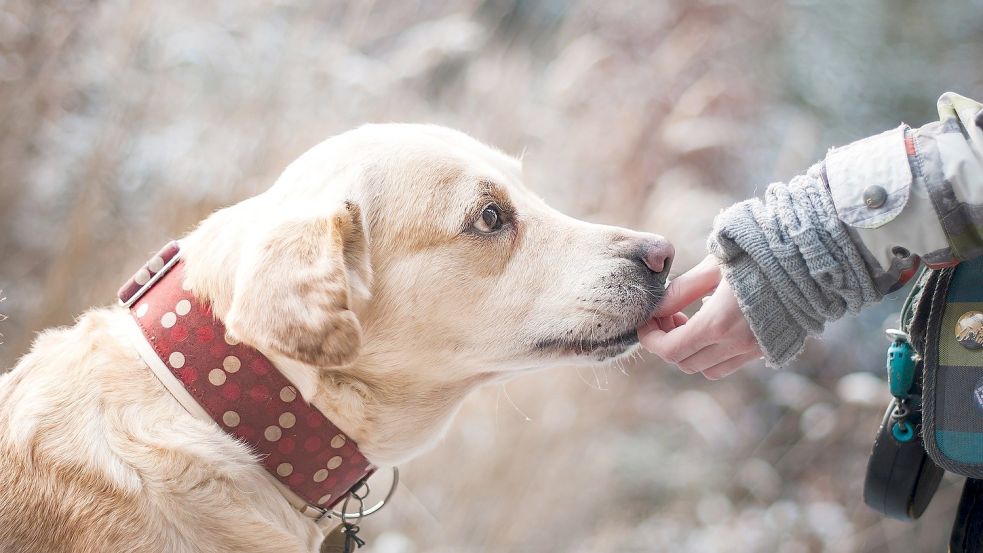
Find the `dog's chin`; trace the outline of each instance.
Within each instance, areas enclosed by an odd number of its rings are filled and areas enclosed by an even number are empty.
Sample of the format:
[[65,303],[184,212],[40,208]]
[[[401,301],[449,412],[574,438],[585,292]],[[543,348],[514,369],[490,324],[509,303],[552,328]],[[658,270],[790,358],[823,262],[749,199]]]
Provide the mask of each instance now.
[[604,338],[595,337],[580,339],[575,338],[563,339],[547,339],[541,340],[534,345],[537,352],[555,358],[559,357],[586,360],[597,362],[609,361],[630,354],[639,344],[637,330],[633,326],[621,334]]

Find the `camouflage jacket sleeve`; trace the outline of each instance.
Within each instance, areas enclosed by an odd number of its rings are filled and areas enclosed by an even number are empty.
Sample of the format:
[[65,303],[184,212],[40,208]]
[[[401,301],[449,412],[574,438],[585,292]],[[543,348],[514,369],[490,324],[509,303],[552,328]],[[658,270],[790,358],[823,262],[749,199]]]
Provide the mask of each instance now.
[[913,273],[920,261],[933,268],[948,266],[983,254],[983,105],[953,93],[946,93],[939,99],[938,106],[941,120],[914,130],[906,125],[830,151],[825,159],[824,174],[838,217],[846,226],[859,249],[879,290],[886,293],[900,287]]

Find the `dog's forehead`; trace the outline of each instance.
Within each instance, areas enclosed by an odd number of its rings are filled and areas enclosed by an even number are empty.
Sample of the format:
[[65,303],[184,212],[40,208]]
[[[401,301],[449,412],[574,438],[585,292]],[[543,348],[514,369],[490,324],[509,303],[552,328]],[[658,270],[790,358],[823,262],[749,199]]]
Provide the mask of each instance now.
[[472,216],[477,204],[490,194],[521,208],[527,194],[522,183],[521,164],[518,160],[459,131],[432,125],[406,124],[371,124],[336,136],[311,149],[288,167],[271,191],[271,196],[306,206],[326,204],[335,205],[347,200],[359,204],[374,235],[396,238],[406,243],[423,241],[428,244],[457,234],[467,218]]
[[434,125],[387,124],[383,125],[367,125],[339,137],[334,148],[333,160],[355,159],[359,176],[350,184],[358,190],[356,196],[362,204],[376,246],[392,250],[406,249],[415,250],[439,244],[454,237],[493,189],[495,197],[510,197],[521,189],[521,165],[518,160],[463,133]]
[[368,156],[367,163],[383,162],[389,171],[395,172],[403,176],[420,176],[418,184],[446,187],[455,183],[455,178],[490,181],[506,186],[521,184],[521,164],[518,160],[459,131],[435,125],[397,124],[363,126],[356,131],[356,139],[366,145],[362,151]]
[[496,192],[495,197],[513,199],[522,195],[521,164],[518,160],[461,132],[434,125],[388,124],[363,126],[352,132],[346,147],[357,156],[365,171],[357,185],[370,210],[390,216],[394,213],[416,218],[423,218],[449,232],[460,227],[464,218],[480,198],[487,197],[489,189]]
[[[288,197],[303,194],[309,201],[312,195],[332,197],[362,192],[362,187],[387,188],[390,194],[404,191],[420,193],[420,187],[429,187],[446,192],[447,187],[468,181],[489,181],[508,188],[522,187],[522,169],[520,161],[461,132],[440,126],[416,124],[369,124],[333,137],[312,148],[290,164],[271,189],[272,194],[282,194]],[[367,190],[370,195],[382,190]]]

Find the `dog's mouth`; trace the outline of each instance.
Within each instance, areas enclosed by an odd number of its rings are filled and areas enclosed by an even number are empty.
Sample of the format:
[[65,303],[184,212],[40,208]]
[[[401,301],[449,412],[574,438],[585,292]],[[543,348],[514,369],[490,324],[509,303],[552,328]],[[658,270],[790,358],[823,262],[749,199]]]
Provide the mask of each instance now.
[[638,343],[637,329],[633,326],[619,335],[602,338],[593,337],[589,338],[571,338],[567,339],[555,338],[544,339],[537,342],[534,346],[537,351],[553,355],[587,357],[600,361],[611,359],[629,353]]
[[583,307],[590,319],[575,322],[569,320],[570,326],[560,324],[561,331],[539,339],[533,343],[532,348],[537,354],[555,358],[559,357],[587,359],[594,361],[606,361],[630,353],[640,344],[637,332],[638,327],[645,322],[664,297],[665,290],[664,286],[646,288],[642,294],[638,294],[638,288],[630,288],[633,295],[630,301],[601,308],[595,305]]

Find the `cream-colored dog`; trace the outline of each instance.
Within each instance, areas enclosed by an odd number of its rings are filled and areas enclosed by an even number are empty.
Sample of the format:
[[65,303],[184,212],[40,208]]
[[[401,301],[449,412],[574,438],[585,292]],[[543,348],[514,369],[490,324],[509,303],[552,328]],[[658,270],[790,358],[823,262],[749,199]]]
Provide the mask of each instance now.
[[[371,125],[334,137],[297,159],[267,192],[217,212],[182,240],[188,284],[238,338],[266,354],[312,404],[357,442],[362,453],[375,465],[401,464],[435,443],[470,390],[528,369],[573,362],[596,363],[622,356],[636,347],[636,331],[661,297],[672,249],[661,237],[578,221],[554,211],[522,185],[521,163],[460,133],[431,125]],[[0,551],[7,552],[307,552],[317,550],[323,532],[289,505],[248,449],[213,423],[188,415],[140,359],[125,328],[130,315],[120,307],[88,311],[73,327],[47,330],[10,373],[0,377]]]

